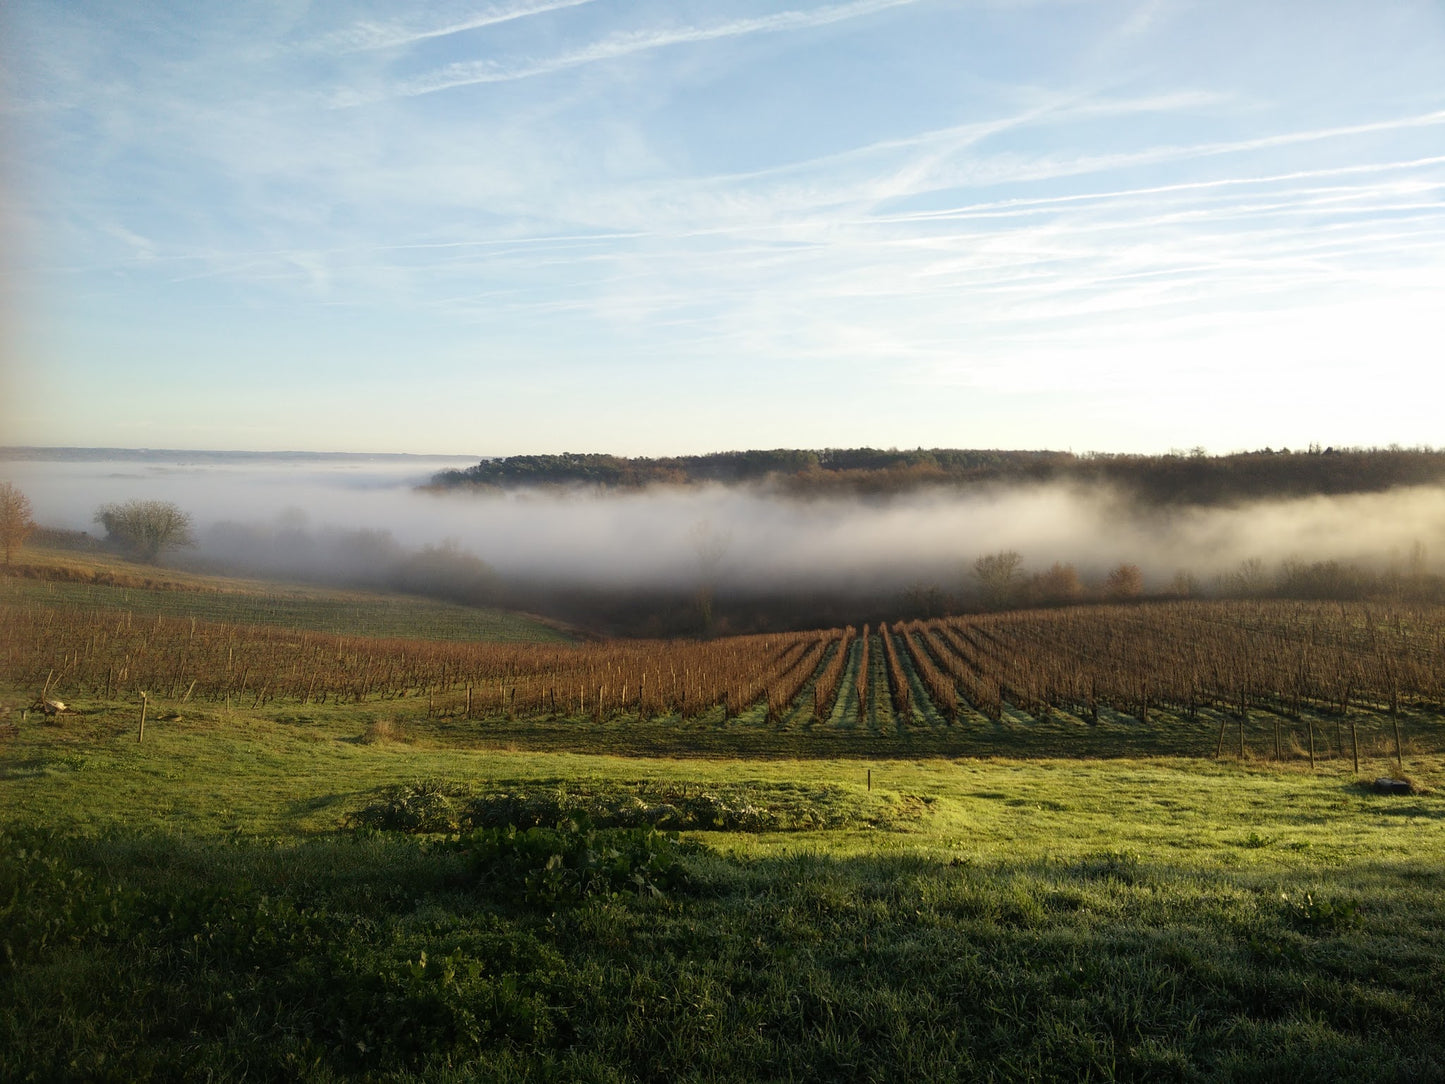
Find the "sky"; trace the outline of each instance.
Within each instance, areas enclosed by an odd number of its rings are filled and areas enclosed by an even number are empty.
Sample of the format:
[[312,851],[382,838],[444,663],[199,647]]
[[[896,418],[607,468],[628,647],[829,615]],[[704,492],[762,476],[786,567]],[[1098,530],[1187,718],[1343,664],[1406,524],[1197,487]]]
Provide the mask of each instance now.
[[499,0],[426,4],[8,0],[0,19],[0,445],[357,451],[481,455],[585,451],[662,455],[763,447],[1003,447],[1106,452],[1441,444],[1445,365],[1445,6],[1438,1],[1084,0]]

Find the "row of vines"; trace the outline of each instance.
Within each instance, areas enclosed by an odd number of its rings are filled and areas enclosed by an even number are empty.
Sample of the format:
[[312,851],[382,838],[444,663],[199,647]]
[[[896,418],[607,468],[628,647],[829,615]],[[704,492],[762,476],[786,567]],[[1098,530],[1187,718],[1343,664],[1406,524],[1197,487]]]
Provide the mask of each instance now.
[[113,699],[139,694],[189,701],[333,703],[424,697],[434,713],[472,718],[755,718],[776,725],[799,719],[838,726],[936,726],[1065,713],[1095,724],[1103,711],[1148,723],[1160,711],[1193,718],[1201,711],[1346,714],[1350,709],[1442,711],[1445,697],[1445,608],[1266,602],[1183,602],[1019,612],[879,626],[695,641],[620,641],[580,645],[461,643],[348,637],[267,626],[245,626],[31,603],[0,604],[0,681],[52,694]]

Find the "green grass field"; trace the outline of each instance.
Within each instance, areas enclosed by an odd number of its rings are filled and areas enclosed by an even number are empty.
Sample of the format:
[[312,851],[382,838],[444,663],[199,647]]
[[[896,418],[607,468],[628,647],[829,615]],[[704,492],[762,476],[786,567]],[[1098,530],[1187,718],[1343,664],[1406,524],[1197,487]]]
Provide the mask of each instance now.
[[[1430,1079],[1445,1070],[1445,805],[1436,789],[1445,760],[1412,755],[1413,795],[1376,795],[1337,761],[1322,770],[1186,756],[1071,758],[1065,733],[1051,756],[786,758],[614,756],[608,728],[573,723],[574,752],[517,749],[390,712],[161,711],[138,743],[133,709],[96,703],[49,723],[30,718],[0,744],[0,943],[0,1079],[900,1079]],[[553,812],[563,827],[507,833],[468,817],[500,808]],[[724,826],[709,830],[685,815],[702,801]]]
[[[1254,721],[1241,759],[1232,726],[1219,759],[1217,719],[1156,713],[1148,723],[1106,712],[1094,726],[1064,713],[901,725],[811,724],[800,711],[769,723],[761,708],[737,718],[467,718],[441,712],[421,693],[352,703],[151,700],[142,741],[138,699],[75,696],[63,715],[21,714],[36,690],[13,687],[0,693],[0,1080],[640,1080],[1429,1080],[1445,1075],[1445,764],[1438,717],[1404,712],[1403,772],[1383,715],[1360,710],[1362,769],[1356,775],[1333,722],[1319,721],[1313,771],[1291,723],[1275,760],[1270,722]],[[5,587],[69,607],[68,584],[10,580]],[[426,605],[386,601],[396,622],[425,622]],[[178,605],[202,585],[171,584],[148,592]],[[1376,793],[1374,776],[1404,774],[1409,793]],[[309,621],[324,607],[305,597],[295,603]]]

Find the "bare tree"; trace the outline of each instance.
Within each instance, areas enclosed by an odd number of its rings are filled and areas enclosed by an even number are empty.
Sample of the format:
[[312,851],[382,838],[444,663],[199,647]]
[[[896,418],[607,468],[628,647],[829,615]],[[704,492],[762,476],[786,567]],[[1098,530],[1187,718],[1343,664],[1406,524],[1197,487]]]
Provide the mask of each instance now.
[[1174,575],[1170,589],[1171,593],[1182,598],[1191,598],[1199,595],[1201,590],[1199,581],[1195,574],[1186,569],[1179,569]]
[[161,501],[132,500],[119,504],[107,504],[96,512],[94,520],[105,527],[110,542],[148,563],[154,563],[165,550],[194,544],[190,516],[172,503]]
[[1125,600],[1138,598],[1142,595],[1144,586],[1142,571],[1136,564],[1121,564],[1109,573],[1105,583],[1105,592],[1108,598],[1115,600]]
[[1051,568],[1034,576],[1030,588],[1030,593],[1033,601],[1053,604],[1077,602],[1083,595],[1083,587],[1074,564],[1055,562]]
[[1269,592],[1271,585],[1270,578],[1262,560],[1257,557],[1251,557],[1241,562],[1234,571],[1221,575],[1221,585],[1225,593],[1239,597],[1253,598],[1262,597]]
[[1018,588],[1018,572],[1022,562],[1022,555],[1016,551],[1010,550],[978,557],[973,564],[973,576],[977,580],[986,604],[993,608],[1003,608],[1013,600]]
[[704,518],[696,522],[688,533],[698,561],[698,578],[697,601],[704,632],[712,628],[714,601],[719,570],[731,542],[731,532],[717,530],[708,519]]
[[10,565],[14,551],[20,548],[35,528],[32,518],[32,507],[29,499],[9,482],[2,482],[0,486],[0,542],[3,542],[5,564]]

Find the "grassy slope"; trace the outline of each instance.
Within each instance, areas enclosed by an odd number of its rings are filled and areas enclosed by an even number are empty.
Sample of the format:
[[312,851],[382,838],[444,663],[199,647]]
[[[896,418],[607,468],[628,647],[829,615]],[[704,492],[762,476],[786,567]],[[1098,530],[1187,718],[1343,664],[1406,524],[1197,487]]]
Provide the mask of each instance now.
[[[347,1077],[508,1079],[1165,1078],[1430,1078],[1445,1070],[1445,1003],[1436,980],[1445,957],[1445,804],[1436,792],[1391,799],[1367,793],[1337,762],[1321,772],[1195,759],[636,759],[604,755],[608,734],[575,723],[579,753],[491,750],[343,709],[300,716],[200,710],[152,725],[137,745],[131,717],[100,710],[59,724],[28,722],[0,748],[0,820],[10,826],[0,858],[0,938],[12,946],[0,983],[0,1076],[54,1078],[73,1063],[81,1076]],[[528,854],[510,844],[337,834],[339,821],[393,783],[437,779],[485,789],[596,790],[634,784],[753,789],[761,799],[810,786],[839,796],[844,821],[828,831],[696,834],[698,852],[656,844],[682,871],[647,872],[659,894],[633,892],[625,880],[596,893],[548,895],[547,856],[579,854],[565,839]],[[1441,757],[1415,757],[1408,767],[1422,781],[1445,778]],[[610,837],[583,845],[584,857],[628,852]],[[871,801],[891,817],[847,820]]]
[[[1292,867],[1445,855],[1445,801],[1432,784],[1445,780],[1445,756],[1415,756],[1407,766],[1425,793],[1387,799],[1369,793],[1339,760],[1313,773],[1305,767],[1170,757],[1101,760],[1069,758],[1066,740],[1051,758],[787,759],[632,758],[604,753],[613,742],[589,724],[573,723],[575,753],[475,747],[410,735],[408,723],[377,725],[379,715],[346,707],[310,709],[313,714],[197,708],[182,718],[149,718],[143,743],[136,743],[136,713],[103,712],[58,723],[30,720],[0,746],[0,814],[6,819],[92,833],[120,824],[135,828],[181,830],[201,838],[235,832],[291,839],[332,832],[343,816],[387,784],[425,779],[490,787],[543,782],[641,780],[676,783],[832,785],[866,792],[867,786],[920,799],[929,814],[890,845],[991,860],[1013,857],[1070,859],[1100,849],[1123,848],[1164,857],[1179,854],[1218,868],[1239,868],[1262,858]],[[758,853],[804,846],[851,854],[876,844],[873,830],[710,839]],[[1394,764],[1376,760],[1377,773],[1388,773]]]
[[93,609],[129,610],[137,615],[183,617],[235,624],[262,624],[350,635],[456,640],[557,642],[571,638],[556,626],[529,616],[497,609],[467,606],[394,593],[348,590],[192,573],[140,565],[114,557],[26,547],[8,576],[0,577],[0,590],[6,598]]

